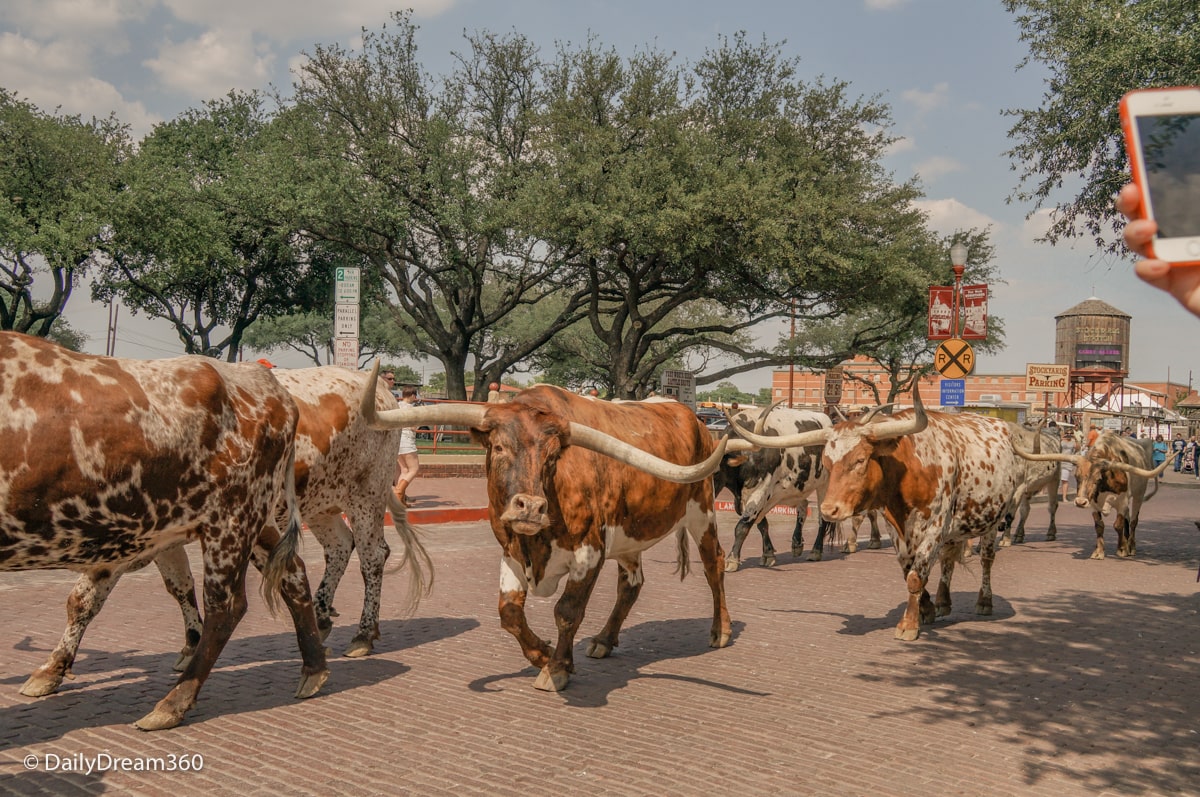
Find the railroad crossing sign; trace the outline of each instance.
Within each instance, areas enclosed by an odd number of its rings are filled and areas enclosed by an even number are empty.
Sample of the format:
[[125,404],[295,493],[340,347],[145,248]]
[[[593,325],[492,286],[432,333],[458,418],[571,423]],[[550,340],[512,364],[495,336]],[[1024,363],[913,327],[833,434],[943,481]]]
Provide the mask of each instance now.
[[956,379],[964,377],[973,371],[975,361],[972,347],[964,340],[957,338],[952,338],[941,343],[936,350],[934,365],[938,372],[944,377],[951,379]]

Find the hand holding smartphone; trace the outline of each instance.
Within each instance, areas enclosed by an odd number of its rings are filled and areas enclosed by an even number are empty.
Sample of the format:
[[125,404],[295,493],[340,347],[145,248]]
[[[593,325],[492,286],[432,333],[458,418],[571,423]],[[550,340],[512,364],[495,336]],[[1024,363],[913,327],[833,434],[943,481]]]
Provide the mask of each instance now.
[[1133,180],[1141,195],[1141,217],[1154,220],[1158,227],[1157,235],[1151,244],[1151,256],[1178,265],[1200,265],[1200,87],[1180,87],[1130,91],[1121,99],[1119,108]]

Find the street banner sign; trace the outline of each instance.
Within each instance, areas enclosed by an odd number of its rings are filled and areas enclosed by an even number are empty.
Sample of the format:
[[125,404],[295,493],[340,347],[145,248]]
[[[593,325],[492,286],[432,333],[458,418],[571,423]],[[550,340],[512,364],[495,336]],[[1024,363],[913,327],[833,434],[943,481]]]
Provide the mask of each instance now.
[[1027,363],[1026,388],[1027,392],[1067,393],[1069,388],[1069,379],[1070,365],[1039,364]]
[[984,340],[987,336],[987,313],[988,285],[965,285],[961,288],[959,313],[961,330],[959,336],[965,340]]
[[973,351],[969,343],[961,339],[953,338],[940,344],[935,353],[934,367],[944,378],[955,379],[964,377],[973,371],[975,362]]
[[954,290],[952,286],[929,286],[929,293],[928,330],[927,339],[932,340],[943,340],[950,339],[953,335],[952,326],[954,298],[953,294]]
[[940,382],[940,402],[941,406],[953,406],[960,407],[965,404],[965,379],[942,379]]

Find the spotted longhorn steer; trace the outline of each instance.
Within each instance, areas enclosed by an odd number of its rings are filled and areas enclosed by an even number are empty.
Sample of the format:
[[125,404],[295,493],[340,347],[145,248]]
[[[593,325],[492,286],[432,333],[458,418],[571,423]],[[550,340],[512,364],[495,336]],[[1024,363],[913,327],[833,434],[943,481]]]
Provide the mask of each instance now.
[[[586,655],[603,659],[618,645],[621,626],[640,592],[643,580],[641,553],[674,532],[677,536],[680,576],[688,571],[688,534],[697,544],[714,603],[709,645],[725,647],[732,633],[723,584],[724,556],[718,539],[711,478],[730,442],[725,437],[717,444],[688,407],[675,401],[609,402],[578,396],[554,386],[541,385],[526,389],[504,404],[444,404],[379,413],[379,422],[392,427],[440,423],[466,426],[485,450],[491,528],[502,549],[499,612],[502,627],[516,637],[527,660],[541,671],[533,686],[548,691],[564,690],[574,669],[572,644],[604,560],[615,559],[619,565],[616,603],[604,628],[591,641]],[[553,596],[565,575],[566,584],[554,610],[559,637],[553,647],[529,629],[524,609],[528,590],[541,597]]]
[[1105,523],[1103,516],[1109,508],[1115,509],[1114,528],[1117,538],[1117,556],[1130,558],[1136,554],[1136,531],[1142,504],[1156,493],[1145,494],[1152,479],[1157,490],[1157,479],[1171,463],[1169,459],[1157,468],[1152,468],[1152,441],[1131,439],[1107,430],[1098,437],[1085,455],[1060,454],[1036,454],[1018,447],[1017,454],[1033,462],[1057,461],[1075,463],[1078,488],[1075,500],[1076,507],[1091,508],[1096,535],[1096,545],[1090,559],[1105,559],[1105,548],[1103,538]]
[[[878,417],[841,422],[833,427],[790,436],[770,437],[738,432],[757,445],[791,447],[824,444],[822,463],[829,473],[829,484],[820,508],[825,519],[840,521],[872,508],[881,508],[893,527],[898,559],[906,580],[908,602],[894,635],[900,640],[915,640],[922,625],[951,612],[950,582],[966,542],[978,535],[981,539],[982,582],[976,605],[976,614],[992,614],[991,574],[997,532],[1011,519],[1014,499],[1025,468],[1013,450],[1011,427],[1004,421],[973,414],[946,414],[926,411],[914,387],[912,408],[886,420]],[[941,574],[936,603],[931,601],[926,586],[934,558],[940,558]]]
[[[1047,496],[1049,519],[1049,524],[1046,537],[1047,541],[1054,541],[1057,535],[1056,518],[1061,480],[1061,464],[1054,460],[1025,463],[1025,472],[1017,494],[1018,516],[1016,526],[1005,530],[998,540],[999,547],[1007,547],[1010,543],[1019,544],[1024,542],[1026,521],[1031,509],[1031,498],[1044,490]],[[1031,429],[1023,425],[1011,424],[1014,441],[1019,448],[1039,453],[1061,453],[1061,440],[1049,431]]]
[[[826,480],[821,464],[821,446],[794,449],[765,448],[726,455],[719,470],[713,477],[715,495],[727,486],[733,495],[735,510],[740,516],[734,531],[734,543],[726,559],[726,571],[736,571],[740,568],[742,547],[751,527],[757,524],[762,540],[762,564],[769,568],[776,564],[775,549],[769,535],[768,512],[776,506],[789,506],[797,508],[791,543],[792,556],[799,557],[804,553],[803,528],[811,494],[823,498]],[[760,413],[741,412],[732,418],[734,425],[759,433],[775,436],[828,428],[832,425],[828,416],[820,412],[780,407],[775,404]],[[822,559],[824,539],[836,530],[836,525],[819,519],[819,529],[809,558],[814,561]],[[853,533],[847,537],[845,551],[857,551],[857,533],[862,517],[856,519]],[[872,540],[869,547],[880,548],[878,525],[872,516]]]
[[[357,550],[364,586],[364,602],[358,630],[344,655],[354,657],[369,654],[378,635],[378,621],[382,581],[389,549],[384,537],[385,499],[405,548],[401,565],[411,572],[405,608],[415,606],[425,583],[425,572],[433,570],[428,556],[407,519],[407,512],[391,490],[399,432],[369,428],[359,411],[365,376],[336,366],[303,369],[275,369],[270,373],[287,389],[299,409],[294,472],[298,507],[305,521],[324,549],[326,570],[315,597],[316,618],[323,640],[332,628],[333,597],[353,550]],[[154,559],[167,589],[179,605],[184,621],[184,646],[174,667],[179,671],[187,666],[203,627],[195,598],[191,566],[182,544],[160,552]],[[108,595],[123,571],[108,568],[98,574],[91,570],[80,575],[70,600],[78,602],[88,594]],[[42,670],[53,670],[55,660],[72,660],[92,614],[71,616],[59,647]],[[398,407],[389,390],[378,388],[377,407],[384,410]],[[52,692],[57,683],[39,681],[38,694]],[[255,363],[245,368],[262,368]]]
[[[145,731],[179,725],[246,609],[245,572],[251,559],[263,572],[264,594],[272,608],[280,592],[292,615],[304,666],[297,697],[313,696],[329,676],[303,564],[295,554],[300,527],[291,477],[297,409],[290,396],[265,369],[240,367],[197,356],[154,361],[127,360],[76,353],[18,333],[0,332],[0,499],[0,570],[69,569],[91,574],[98,585],[112,585],[108,573],[125,571],[188,539],[200,540],[203,551],[205,619],[194,655],[170,693],[136,725]],[[34,696],[51,692],[69,672],[74,657],[60,644],[47,664],[34,673],[21,691]],[[101,586],[87,594],[72,594],[67,606],[70,621],[94,617],[108,592]],[[280,501],[287,502],[288,529],[281,537],[274,518]]]

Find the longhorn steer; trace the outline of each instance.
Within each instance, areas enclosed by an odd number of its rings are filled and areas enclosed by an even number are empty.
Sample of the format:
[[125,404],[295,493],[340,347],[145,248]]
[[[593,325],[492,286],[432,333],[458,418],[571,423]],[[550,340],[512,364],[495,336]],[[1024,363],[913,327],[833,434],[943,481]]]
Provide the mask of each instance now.
[[[981,537],[982,582],[976,605],[976,614],[992,614],[991,572],[997,531],[1011,519],[1014,498],[1024,470],[1012,447],[1011,429],[1005,421],[972,414],[947,414],[925,411],[917,389],[913,389],[914,408],[885,421],[876,417],[839,423],[831,429],[775,438],[739,432],[756,445],[791,447],[824,444],[822,464],[829,472],[829,484],[820,508],[824,518],[837,522],[872,508],[881,508],[894,528],[897,553],[908,591],[908,602],[894,635],[900,640],[915,640],[922,625],[951,612],[950,584],[954,569],[969,538]],[[941,573],[936,603],[931,601],[926,586],[933,560],[940,557]]]
[[1103,536],[1105,525],[1103,516],[1110,507],[1115,509],[1114,528],[1117,538],[1117,556],[1130,558],[1136,554],[1136,531],[1142,503],[1155,494],[1145,495],[1151,478],[1157,487],[1157,478],[1171,464],[1169,459],[1157,468],[1152,468],[1152,441],[1131,439],[1112,432],[1103,432],[1084,455],[1056,454],[1035,454],[1018,448],[1017,453],[1025,459],[1035,462],[1055,461],[1075,463],[1078,489],[1075,499],[1076,506],[1091,508],[1096,536],[1096,545],[1090,559],[1105,559]]
[[[713,477],[715,495],[727,486],[733,495],[735,509],[740,517],[734,531],[734,543],[726,559],[726,571],[736,571],[741,563],[741,549],[751,527],[757,524],[762,539],[763,565],[769,567],[776,565],[775,549],[769,535],[769,525],[765,515],[777,505],[796,507],[796,518],[791,541],[791,554],[797,558],[803,554],[804,546],[802,530],[811,494],[816,493],[819,499],[823,497],[827,480],[821,465],[821,446],[790,449],[766,448],[726,455],[719,470]],[[828,416],[818,412],[780,407],[776,404],[755,415],[744,411],[732,418],[732,423],[741,428],[773,436],[830,428],[832,424]],[[836,530],[835,524],[819,519],[819,529],[809,558],[814,561],[822,559],[824,539]],[[850,553],[857,549],[857,531],[862,519],[857,517],[852,536],[846,541],[845,550]],[[880,547],[878,526],[873,516],[871,547]]]
[[[335,366],[295,370],[275,369],[270,373],[285,387],[299,408],[294,474],[299,511],[325,551],[325,571],[314,601],[318,626],[323,640],[330,632],[333,597],[353,550],[357,549],[364,586],[364,600],[359,628],[344,655],[355,657],[369,654],[378,635],[378,621],[382,581],[389,550],[383,534],[386,499],[405,549],[401,565],[411,572],[406,607],[415,606],[425,582],[425,572],[433,568],[391,487],[399,433],[369,428],[359,412],[364,376]],[[69,602],[79,603],[91,595],[94,608],[90,613],[71,615],[59,646],[40,671],[41,676],[22,692],[40,695],[55,691],[65,672],[47,678],[64,662],[72,662],[87,626],[121,576],[122,568],[85,571],[75,585]],[[174,668],[180,670],[188,665],[203,626],[195,598],[191,568],[185,549],[180,545],[162,551],[153,559],[168,591],[179,605],[183,617],[185,642]],[[394,409],[398,404],[389,391],[380,388],[376,403],[380,409]],[[145,565],[144,560],[128,570]]]
[[[179,725],[247,607],[244,573],[251,558],[263,572],[264,594],[271,606],[280,591],[292,615],[304,664],[297,698],[314,695],[329,676],[303,565],[295,553],[300,526],[291,479],[297,409],[289,395],[265,369],[240,367],[197,356],[155,361],[120,360],[71,352],[38,338],[0,331],[0,498],[0,570],[69,569],[91,574],[98,584],[112,584],[106,574],[144,563],[160,551],[193,538],[202,541],[205,615],[196,650],[176,685],[136,726],[148,731]],[[61,645],[21,690],[30,696],[52,692],[70,670],[74,651]],[[86,594],[73,593],[67,607],[70,621],[92,618],[108,592],[103,587]],[[288,527],[281,540],[274,518],[280,500],[287,502]]]
[[[1024,543],[1026,521],[1030,511],[1030,499],[1043,490],[1047,492],[1049,523],[1046,540],[1055,541],[1057,534],[1056,517],[1061,479],[1061,464],[1055,460],[1043,461],[1028,461],[1024,463],[1024,474],[1015,500],[1019,508],[1016,529],[1006,529],[998,541],[999,547],[1008,547],[1010,538],[1013,544]],[[1018,424],[1011,424],[1014,441],[1018,448],[1043,453],[1060,453],[1062,443],[1057,436],[1044,430],[1034,430]]]
[[[643,581],[641,553],[672,533],[677,534],[680,577],[688,570],[686,533],[696,541],[712,595],[713,615],[709,643],[713,648],[727,646],[731,633],[723,582],[724,556],[717,535],[711,479],[730,441],[717,443],[688,407],[675,401],[607,402],[578,396],[552,386],[534,386],[514,396],[509,403],[484,405],[448,404],[400,409],[379,414],[379,423],[394,427],[441,423],[468,426],[473,437],[485,447],[491,527],[502,549],[499,610],[502,627],[517,638],[525,657],[541,671],[533,686],[550,692],[565,689],[572,671],[574,638],[603,562],[611,558],[619,563],[617,601],[605,626],[589,645],[586,655],[603,659],[618,645],[621,626],[637,597]],[[553,596],[565,575],[566,584],[554,610],[559,639],[553,647],[534,633],[527,624],[524,607],[528,590],[541,597]]]

